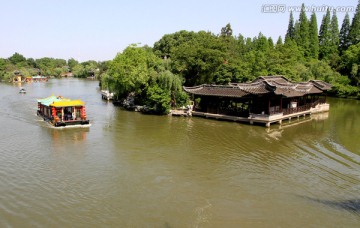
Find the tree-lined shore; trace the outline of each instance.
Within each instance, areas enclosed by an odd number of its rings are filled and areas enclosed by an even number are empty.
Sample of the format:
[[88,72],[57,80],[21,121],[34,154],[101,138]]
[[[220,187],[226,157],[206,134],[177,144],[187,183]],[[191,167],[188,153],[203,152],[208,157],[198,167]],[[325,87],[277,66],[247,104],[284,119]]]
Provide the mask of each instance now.
[[130,95],[135,99],[135,103],[155,108],[157,113],[166,113],[173,106],[184,106],[187,102],[187,97],[181,86],[191,86],[203,84],[227,84],[231,82],[248,82],[260,76],[273,75],[283,75],[294,81],[322,80],[333,85],[331,95],[339,97],[359,97],[360,83],[360,0],[352,20],[347,13],[340,27],[338,21],[336,11],[328,11],[324,14],[319,27],[315,12],[306,15],[304,4],[297,21],[291,12],[289,16],[289,23],[284,39],[280,36],[276,41],[260,33],[255,38],[245,37],[241,34],[234,35],[230,23],[223,27],[219,34],[203,31],[196,32],[183,30],[170,34],[166,34],[151,47],[145,46],[130,45],[112,60],[103,62],[88,61],[80,63],[73,59],[66,60],[49,58],[35,59],[28,59],[17,53],[7,59],[0,59],[0,79],[6,80],[17,70],[26,75],[33,75],[37,74],[59,76],[70,71],[77,77],[86,77],[93,74],[102,81],[102,85],[116,93],[117,99],[125,99]]

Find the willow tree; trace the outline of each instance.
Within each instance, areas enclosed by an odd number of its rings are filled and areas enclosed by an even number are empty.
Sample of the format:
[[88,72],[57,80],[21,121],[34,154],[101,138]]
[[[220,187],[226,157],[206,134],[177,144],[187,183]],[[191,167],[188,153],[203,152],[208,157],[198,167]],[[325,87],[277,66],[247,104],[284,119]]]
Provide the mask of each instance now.
[[136,93],[134,94],[139,95],[143,92],[143,88],[147,87],[150,76],[151,73],[155,71],[156,66],[161,64],[161,59],[157,58],[153,52],[146,49],[142,47],[138,47],[135,45],[131,45],[122,52],[117,54],[117,55],[110,64],[108,71],[108,74],[112,76],[111,82],[114,84],[115,92],[119,98],[125,98],[131,93]]
[[188,101],[188,95],[184,92],[182,87],[183,81],[180,76],[174,74],[167,70],[161,71],[153,75],[146,90],[146,97],[145,104],[153,109],[155,113],[162,114],[167,114],[172,107],[179,107],[185,105]]
[[114,89],[117,99],[121,100],[126,98],[130,95],[134,96],[136,104],[143,105],[147,105],[154,109],[154,113],[163,114],[167,113],[172,103],[175,105],[183,105],[187,100],[187,96],[182,90],[182,79],[165,69],[162,59],[156,56],[153,52],[151,48],[143,47],[139,47],[135,45],[131,45],[122,52],[118,54],[110,64],[107,72],[108,78],[107,79],[110,84],[110,87]]

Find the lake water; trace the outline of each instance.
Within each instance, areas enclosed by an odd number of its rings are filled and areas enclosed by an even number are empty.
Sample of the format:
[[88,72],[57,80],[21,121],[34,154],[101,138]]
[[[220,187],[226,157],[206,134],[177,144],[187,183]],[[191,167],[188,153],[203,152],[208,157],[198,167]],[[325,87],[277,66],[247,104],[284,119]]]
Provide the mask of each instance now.
[[[329,98],[330,112],[286,123],[282,126],[272,125],[270,129],[263,127],[194,117],[190,118],[146,115],[125,111],[101,99],[97,81],[73,79],[52,79],[45,83],[23,84],[28,94],[19,94],[19,84],[0,84],[0,227],[360,227],[360,101]],[[89,128],[69,129],[53,129],[36,116],[37,98],[44,98],[53,94],[86,101],[87,115],[93,125]]]

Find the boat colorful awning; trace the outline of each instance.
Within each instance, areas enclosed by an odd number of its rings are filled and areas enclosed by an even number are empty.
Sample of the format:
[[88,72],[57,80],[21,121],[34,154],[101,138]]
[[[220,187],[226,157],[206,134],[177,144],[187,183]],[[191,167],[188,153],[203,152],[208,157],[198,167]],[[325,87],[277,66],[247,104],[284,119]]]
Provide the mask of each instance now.
[[83,101],[79,100],[63,100],[61,101],[57,101],[53,102],[50,106],[57,107],[68,107],[79,106],[83,106],[86,104]]
[[79,100],[73,100],[61,97],[62,96],[56,96],[52,95],[52,96],[45,98],[36,100],[39,102],[39,103],[45,106],[60,107],[67,107],[80,106],[84,106],[85,104],[83,101]]
[[53,95],[52,96],[45,98],[36,100],[43,105],[48,106],[54,102],[57,101],[59,101],[63,98],[59,97],[57,97]]

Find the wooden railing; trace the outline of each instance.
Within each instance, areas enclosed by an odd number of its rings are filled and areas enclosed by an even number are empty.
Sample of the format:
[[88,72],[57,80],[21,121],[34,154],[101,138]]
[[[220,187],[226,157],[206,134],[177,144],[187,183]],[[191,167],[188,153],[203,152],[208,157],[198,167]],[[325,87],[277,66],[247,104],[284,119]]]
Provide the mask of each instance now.
[[[251,107],[251,110],[239,107],[213,107],[209,110],[202,110],[197,104],[194,108],[194,111],[205,112],[220,114],[232,116],[248,117],[250,112],[252,113],[259,114],[263,113],[263,115],[268,115],[268,113],[264,112],[264,107],[259,107],[255,106]],[[269,115],[274,115],[282,113],[285,115],[293,114],[294,113],[307,111],[319,104],[323,104],[327,102],[325,98],[320,98],[315,101],[311,103],[308,103],[304,105],[295,107],[296,108],[289,108],[283,109],[279,106],[271,106],[269,110]]]
[[294,113],[306,111],[311,109],[310,108],[314,105],[310,104],[306,104],[306,105],[295,107],[297,108],[291,108],[283,109],[283,115],[286,115]]
[[326,98],[320,98],[318,99],[312,103],[311,102],[311,107],[314,107],[319,104],[322,104],[326,103]]

